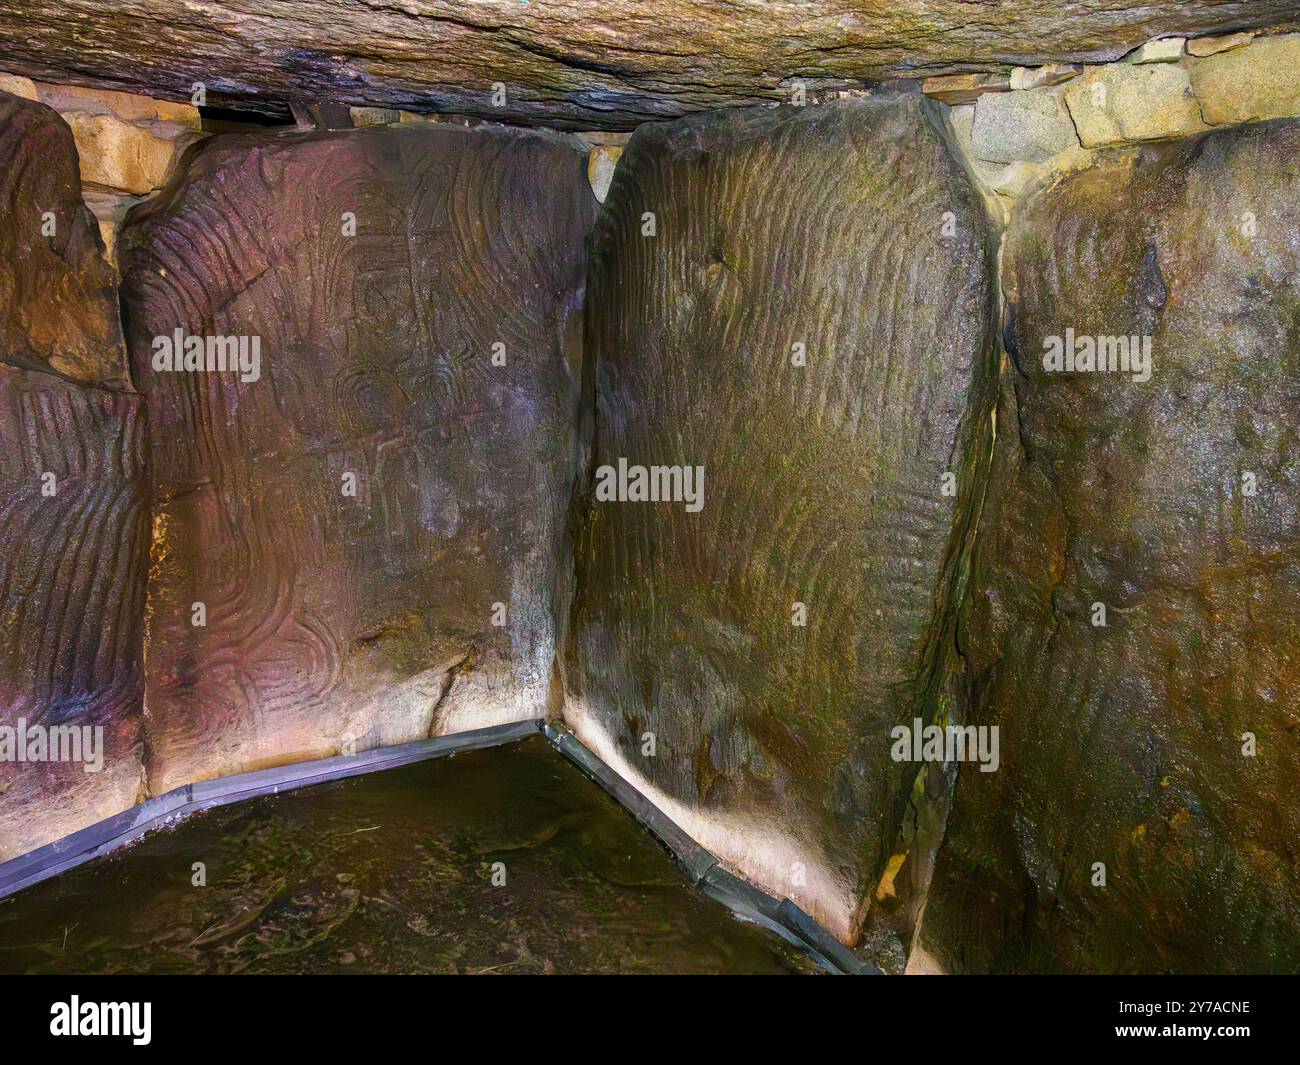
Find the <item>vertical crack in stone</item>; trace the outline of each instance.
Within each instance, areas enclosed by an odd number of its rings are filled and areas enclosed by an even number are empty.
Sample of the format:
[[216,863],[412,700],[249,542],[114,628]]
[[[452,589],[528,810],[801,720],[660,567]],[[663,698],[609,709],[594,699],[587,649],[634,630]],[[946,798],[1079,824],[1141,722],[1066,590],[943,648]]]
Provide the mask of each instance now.
[[[957,638],[958,615],[967,593],[973,551],[985,498],[996,435],[996,383],[1001,350],[996,341],[1001,295],[997,265],[988,271],[987,321],[989,326],[983,372],[978,374],[966,418],[951,464],[961,468],[951,544],[937,582],[934,620],[923,656],[923,681],[918,687],[913,717],[940,728],[969,723],[971,698],[965,662]],[[860,952],[891,972],[902,972],[913,950],[938,850],[942,842],[953,789],[962,772],[979,770],[952,763],[921,763],[905,782],[896,800],[898,830],[879,882],[863,899],[859,915]],[[947,110],[927,101],[922,105],[928,121],[966,173],[972,189],[981,189],[966,165],[947,120]],[[1002,213],[982,195],[987,220],[980,230],[985,245],[984,262],[998,265],[1001,255],[1001,233],[991,221]]]

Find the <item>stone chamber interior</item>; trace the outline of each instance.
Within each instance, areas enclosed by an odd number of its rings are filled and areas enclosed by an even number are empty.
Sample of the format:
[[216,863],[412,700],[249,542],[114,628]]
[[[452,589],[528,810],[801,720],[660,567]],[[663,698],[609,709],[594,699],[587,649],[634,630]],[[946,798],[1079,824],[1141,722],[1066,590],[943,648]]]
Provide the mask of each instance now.
[[294,4],[13,0],[0,25],[0,972],[1273,973],[1300,969],[1300,20],[1290,0],[1055,4],[830,2]]

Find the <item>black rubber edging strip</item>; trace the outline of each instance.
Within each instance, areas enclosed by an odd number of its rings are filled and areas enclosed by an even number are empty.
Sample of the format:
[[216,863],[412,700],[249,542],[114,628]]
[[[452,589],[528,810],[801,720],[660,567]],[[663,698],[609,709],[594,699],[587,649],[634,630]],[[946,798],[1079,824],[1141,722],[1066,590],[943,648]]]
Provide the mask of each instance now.
[[673,855],[695,887],[744,918],[768,928],[835,974],[882,974],[874,964],[859,958],[788,898],[777,899],[723,868],[714,855],[695,841],[653,803],[580,742],[570,730],[558,722],[532,719],[347,755],[299,763],[184,785],[6,862],[0,864],[0,900],[135,841],[152,830],[173,825],[195,813],[252,799],[470,751],[516,742],[541,733],[572,764],[614,798]]
[[741,917],[768,928],[805,953],[834,975],[884,975],[878,967],[856,955],[788,898],[777,899],[724,868],[713,854],[699,844],[640,792],[578,740],[570,730],[556,721],[545,721],[541,731],[554,746],[587,777],[597,783],[661,842],[681,865],[694,886]]
[[396,768],[439,757],[511,743],[538,734],[544,722],[534,719],[312,761],[299,763],[183,785],[41,847],[0,864],[0,899],[135,841],[152,830],[175,823],[191,814],[265,795],[270,795],[346,778]]

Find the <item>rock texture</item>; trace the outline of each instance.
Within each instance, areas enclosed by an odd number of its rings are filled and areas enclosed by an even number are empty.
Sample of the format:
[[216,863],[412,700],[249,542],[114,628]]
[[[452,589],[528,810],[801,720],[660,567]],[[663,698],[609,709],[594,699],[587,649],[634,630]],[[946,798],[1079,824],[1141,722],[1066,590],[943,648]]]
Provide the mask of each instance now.
[[1054,86],[1073,79],[1082,73],[1083,68],[1078,64],[1051,63],[1040,67],[1019,67],[1012,70],[1009,79],[1009,88],[1013,90],[1030,90]]
[[0,92],[2,92],[32,100],[37,100],[38,96],[34,82],[28,78],[0,73]]
[[991,162],[1040,161],[1079,145],[1075,129],[1060,99],[1047,91],[1033,90],[984,95],[976,104],[972,133],[972,149],[979,159]]
[[[9,859],[134,804],[142,792],[141,750],[142,637],[148,550],[148,518],[143,415],[139,397],[76,385],[48,374],[0,366],[0,580],[0,792],[0,861]],[[48,760],[52,729],[102,729],[76,740],[81,761]],[[46,754],[37,755],[39,736]]]
[[623,150],[621,146],[598,146],[591,149],[588,166],[588,177],[593,193],[599,202],[604,202],[618,162]]
[[[926,862],[905,843],[922,797],[947,787],[890,758],[889,728],[951,709],[950,629],[963,535],[978,501],[983,450],[977,444],[992,400],[991,256],[978,197],[954,161],[916,94],[816,106],[741,110],[644,127],[634,133],[617,168],[595,237],[587,317],[588,352],[597,409],[593,464],[702,466],[703,506],[691,513],[682,502],[604,502],[592,490],[580,507],[579,588],[568,657],[566,719],[585,742],[651,794],[695,838],[775,894],[789,896],[850,942],[869,918],[862,900],[901,903]],[[943,495],[946,472],[957,493]]]
[[72,129],[80,160],[81,178],[87,185],[140,196],[162,187],[183,150],[200,136],[201,120],[197,107],[127,93],[59,85],[42,84],[36,87],[41,101],[56,109]]
[[[735,3],[730,0],[606,4],[597,9],[574,0],[466,5],[438,2],[386,4],[340,0],[308,0],[290,5],[248,0],[196,5],[185,0],[159,0],[127,10],[106,0],[13,0],[0,15],[0,53],[11,72],[57,81],[86,81],[187,101],[197,81],[222,98],[309,99],[575,123],[569,128],[630,128],[639,122],[707,108],[789,98],[786,82],[799,77],[823,84],[953,72],[994,65],[1114,59],[1155,36],[1255,28],[1296,19],[1294,0],[1158,0],[1140,5],[1088,0],[1064,6],[1052,0],[973,4],[964,0],[909,0],[885,5],[873,0],[814,0],[799,4]],[[490,100],[495,82],[507,86],[507,100],[496,108]]]
[[147,193],[163,185],[177,152],[172,142],[154,136],[147,131],[109,115],[72,114],[65,117],[80,147],[83,181],[136,194]]
[[1206,121],[1217,125],[1291,116],[1300,112],[1300,33],[1252,42],[1246,47],[1224,52],[1196,64],[1191,70],[1191,83],[1200,101]]
[[1127,57],[1127,61],[1134,64],[1177,62],[1184,53],[1186,42],[1185,38],[1163,38],[1147,42]]
[[35,369],[48,369],[84,381],[123,382],[125,369],[113,271],[102,255],[97,222],[82,201],[76,149],[68,126],[47,105],[0,92],[0,274],[0,361]]
[[1086,147],[1108,146],[1124,142],[1184,136],[1207,128],[1191,86],[1188,71],[1182,67],[1166,64],[1135,65],[1121,63],[1089,69],[1084,75],[1069,82],[1064,89],[1064,97],[1081,143]]
[[1203,57],[1217,54],[1245,46],[1251,42],[1255,36],[1253,32],[1245,32],[1220,36],[1213,36],[1194,39],[1187,42],[1187,50],[1190,55],[1196,57]]
[[[151,785],[159,791],[190,780],[544,714],[565,584],[564,511],[574,473],[575,380],[586,231],[594,211],[583,147],[562,135],[433,126],[318,133],[231,135],[203,143],[168,190],[133,213],[120,239],[129,343],[136,380],[147,394],[156,465],[147,721]],[[190,334],[260,338],[260,374],[157,370],[155,337]],[[205,626],[196,625],[195,603],[203,603]]]
[[161,126],[162,132],[171,133],[177,129],[200,130],[202,125],[199,109],[188,103],[178,103],[136,94],[68,85],[43,83],[35,87],[40,100],[65,115],[71,113],[112,115],[124,121],[144,127]]
[[[925,915],[922,943],[950,969],[974,971],[1294,971],[1300,962],[1300,807],[1294,795],[1300,768],[1300,389],[1300,124],[1268,122],[1123,154],[1031,198],[1011,228],[1004,254],[1012,357],[1003,374],[996,453],[960,638],[974,677],[974,722],[1001,727],[1001,770],[991,774],[963,772]],[[1079,336],[1151,336],[1153,372],[1144,384],[1125,373],[1046,373],[1044,347],[1069,328]]]
[[1004,93],[1011,89],[1010,77],[1002,73],[989,74],[974,73],[945,75],[923,79],[921,83],[922,92],[928,96],[952,106],[976,102],[981,96],[991,93]]

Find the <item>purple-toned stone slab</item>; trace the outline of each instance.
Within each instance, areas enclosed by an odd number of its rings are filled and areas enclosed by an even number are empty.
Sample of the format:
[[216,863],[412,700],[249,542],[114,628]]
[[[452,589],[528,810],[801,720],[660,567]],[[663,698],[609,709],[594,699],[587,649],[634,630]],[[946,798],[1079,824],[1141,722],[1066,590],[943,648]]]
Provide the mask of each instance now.
[[[141,756],[142,636],[148,549],[147,487],[142,403],[138,396],[82,387],[44,373],[0,367],[0,586],[0,730],[0,748],[9,745],[0,766],[0,860],[9,859],[132,805],[145,794]],[[53,760],[56,735],[60,760]],[[44,755],[36,739],[44,735]]]
[[78,380],[126,384],[126,364],[118,318],[116,283],[112,268],[103,255],[97,223],[82,199],[77,153],[70,128],[55,111],[43,104],[0,92],[0,361],[35,369],[51,369]]
[[[217,137],[190,152],[170,189],[132,215],[121,238],[127,329],[134,377],[147,396],[156,465],[147,724],[151,781],[158,787],[542,715],[550,698],[552,654],[568,585],[564,517],[575,469],[576,367],[586,232],[595,209],[578,142],[553,134],[440,127]],[[248,373],[156,369],[154,338],[182,335],[248,336]],[[259,344],[260,366],[251,373],[252,337]]]

